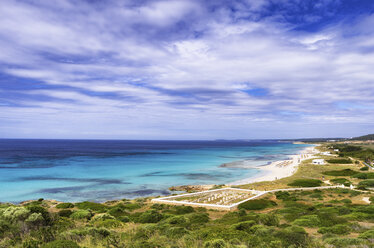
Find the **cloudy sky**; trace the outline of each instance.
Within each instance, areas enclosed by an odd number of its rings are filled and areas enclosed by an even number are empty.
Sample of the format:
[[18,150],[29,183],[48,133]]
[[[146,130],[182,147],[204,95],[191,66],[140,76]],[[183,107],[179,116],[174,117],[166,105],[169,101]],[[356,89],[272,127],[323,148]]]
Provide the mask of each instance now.
[[369,0],[178,0],[1,0],[0,11],[0,137],[29,138],[176,139],[335,137],[349,137],[374,132],[374,2]]

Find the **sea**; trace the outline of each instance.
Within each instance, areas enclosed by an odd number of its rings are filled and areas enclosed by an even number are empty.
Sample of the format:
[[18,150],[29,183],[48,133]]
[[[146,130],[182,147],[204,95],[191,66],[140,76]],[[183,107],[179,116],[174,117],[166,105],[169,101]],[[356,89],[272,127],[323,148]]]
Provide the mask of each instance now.
[[[69,202],[88,201],[102,202],[110,200],[153,196],[170,194],[169,187],[180,185],[215,184],[224,184],[246,178],[258,176],[261,172],[260,167],[274,161],[285,159],[290,155],[298,153],[310,145],[272,140],[229,141],[225,140],[209,141],[172,141],[106,140],[51,140],[21,139],[0,139],[0,202],[8,202],[17,203],[27,200],[43,198]],[[220,167],[223,164],[232,162],[245,164],[247,168],[236,168]]]

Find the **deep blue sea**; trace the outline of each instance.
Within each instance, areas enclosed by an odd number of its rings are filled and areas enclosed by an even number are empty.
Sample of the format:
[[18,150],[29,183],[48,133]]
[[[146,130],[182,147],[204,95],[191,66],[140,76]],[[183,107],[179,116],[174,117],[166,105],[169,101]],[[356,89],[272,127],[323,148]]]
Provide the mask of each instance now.
[[[307,146],[275,141],[126,141],[104,140],[18,140],[0,139],[0,202],[16,202],[40,198],[74,202],[87,200],[100,202],[108,200],[170,194],[168,187],[177,185],[196,184],[222,184],[253,176],[260,173],[257,167],[279,159],[283,159],[292,154],[296,154]],[[223,168],[219,165],[234,161],[244,161],[254,167],[249,169],[235,168]]]

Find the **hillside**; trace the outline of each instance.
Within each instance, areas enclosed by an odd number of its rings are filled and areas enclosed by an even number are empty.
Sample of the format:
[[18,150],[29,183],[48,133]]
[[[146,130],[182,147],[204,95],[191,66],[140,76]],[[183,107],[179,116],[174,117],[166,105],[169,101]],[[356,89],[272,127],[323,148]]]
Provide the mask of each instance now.
[[374,140],[374,134],[369,134],[367,135],[361,136],[353,138],[351,139],[354,140]]

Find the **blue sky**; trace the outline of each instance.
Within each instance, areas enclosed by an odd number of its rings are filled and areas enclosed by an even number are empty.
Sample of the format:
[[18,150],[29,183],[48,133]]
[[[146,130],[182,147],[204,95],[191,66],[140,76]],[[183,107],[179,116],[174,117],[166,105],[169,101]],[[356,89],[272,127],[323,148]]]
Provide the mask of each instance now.
[[374,132],[374,2],[361,0],[209,0],[205,1],[189,0],[109,0],[105,1],[41,0],[2,0],[0,9],[0,138],[75,138],[124,139],[219,139],[326,137],[348,137]]

